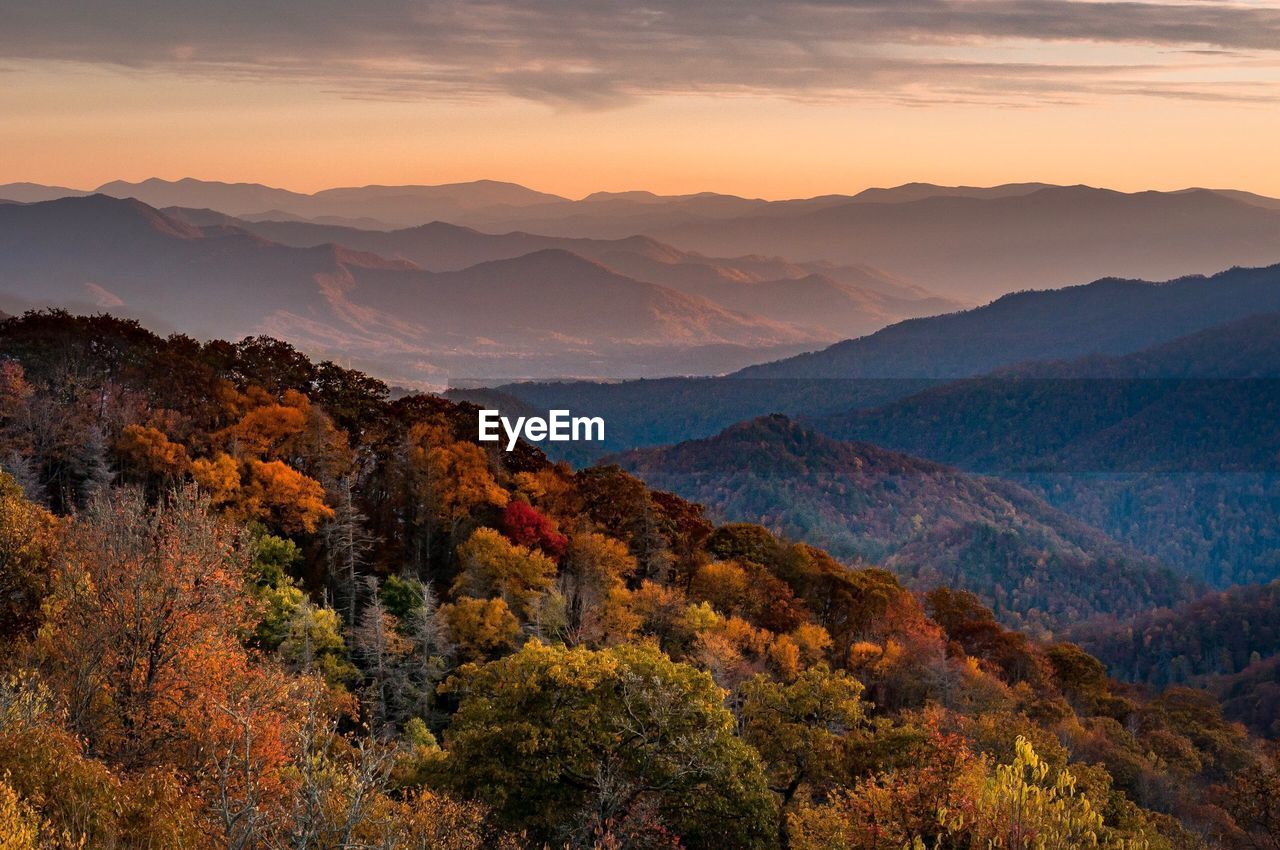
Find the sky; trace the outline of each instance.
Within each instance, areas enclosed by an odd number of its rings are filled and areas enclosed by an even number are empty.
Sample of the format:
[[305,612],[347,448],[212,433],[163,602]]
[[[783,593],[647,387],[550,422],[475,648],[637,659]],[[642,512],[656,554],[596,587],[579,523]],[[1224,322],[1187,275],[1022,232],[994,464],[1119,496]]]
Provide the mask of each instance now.
[[769,198],[811,196],[914,181],[977,185],[1024,181],[1102,185],[1124,190],[1227,186],[1280,196],[1280,0],[1111,2],[1104,0],[662,0],[653,3],[591,0],[115,0],[111,3],[49,1],[0,4],[0,183],[20,180],[88,189],[113,179],[180,178],[259,182],[300,191],[375,183],[443,183],[485,178],[507,180],[575,198],[597,190],[714,191]]

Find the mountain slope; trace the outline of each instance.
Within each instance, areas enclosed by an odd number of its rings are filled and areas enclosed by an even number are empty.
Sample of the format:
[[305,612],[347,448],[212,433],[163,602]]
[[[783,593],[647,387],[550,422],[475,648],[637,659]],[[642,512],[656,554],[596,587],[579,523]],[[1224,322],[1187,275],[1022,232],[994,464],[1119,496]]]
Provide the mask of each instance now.
[[895,448],[984,471],[1001,473],[1040,470],[1087,471],[1280,471],[1280,418],[1280,312],[1233,321],[1123,357],[1094,357],[1068,362],[1028,364],[932,389],[880,408],[830,417],[821,421],[823,431],[845,438],[874,439]]
[[1234,268],[1208,277],[1189,276],[1158,283],[1107,278],[1088,284],[1053,290],[1020,292],[1002,297],[983,307],[948,315],[902,322],[866,337],[842,342],[821,351],[742,370],[737,378],[961,378],[1026,361],[1074,358],[1095,354],[1116,355],[1129,353],[1235,319],[1280,310],[1280,265],[1260,268]]
[[45,201],[65,197],[73,197],[91,194],[86,191],[57,186],[49,186],[27,182],[15,182],[17,183],[0,184],[0,197],[15,203],[31,203]]
[[1113,675],[1126,680],[1150,684],[1159,687],[1187,683],[1202,676],[1233,675],[1259,660],[1280,654],[1280,581],[1267,584],[1242,586],[1204,596],[1171,609],[1153,610],[1107,628],[1081,629],[1075,637],[1085,649],[1108,665]]
[[1244,586],[1208,595],[1177,607],[1144,613],[1108,628],[1095,624],[1073,636],[1081,646],[1104,662],[1112,676],[1161,688],[1186,684],[1212,691],[1224,705],[1224,714],[1262,736],[1280,735],[1280,580],[1269,584]]
[[761,523],[780,533],[826,548],[842,558],[880,562],[920,589],[943,585],[974,591],[1006,621],[1031,629],[1050,630],[1102,613],[1126,614],[1187,598],[1191,588],[1172,573],[1058,511],[1013,484],[969,476],[937,464],[863,444],[833,440],[779,415],[737,424],[712,438],[624,454],[618,463],[653,486],[701,502],[723,519]]

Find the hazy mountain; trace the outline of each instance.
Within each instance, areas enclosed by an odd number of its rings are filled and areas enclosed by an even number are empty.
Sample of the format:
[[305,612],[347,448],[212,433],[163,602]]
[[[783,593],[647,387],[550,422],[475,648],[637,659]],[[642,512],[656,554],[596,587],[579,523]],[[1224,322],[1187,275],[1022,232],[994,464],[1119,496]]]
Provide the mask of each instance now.
[[1031,364],[937,387],[874,410],[855,411],[821,420],[822,430],[841,437],[870,439],[894,448],[979,470],[1002,473],[1047,470],[1102,472],[1280,471],[1280,314],[1271,313],[1232,322],[1127,356],[1087,358],[1071,362]]
[[974,591],[1006,621],[1031,629],[1051,629],[1101,613],[1125,614],[1191,597],[1191,586],[1173,577],[1172,573],[1056,510],[1012,483],[970,476],[940,465],[861,443],[836,441],[778,415],[738,424],[711,438],[623,454],[618,463],[651,485],[706,504],[719,519],[758,522],[784,535],[816,544],[843,558],[883,563],[921,590],[943,585]]
[[1018,289],[1051,287],[1107,275],[1160,279],[1179,274],[1208,272],[1235,265],[1258,265],[1280,261],[1280,212],[1207,190],[1125,193],[1085,187],[1051,187],[1004,197],[927,196],[918,200],[888,203],[846,202],[792,216],[754,215],[710,221],[680,223],[646,233],[682,248],[720,256],[759,251],[798,259],[866,263],[906,277],[950,297],[987,298]]
[[[577,201],[507,183],[483,181],[435,186],[377,186],[338,188],[307,194],[253,184],[231,184],[189,179],[174,181],[111,182],[98,190],[114,196],[137,198],[153,206],[207,208],[252,219],[300,220],[383,229],[445,221],[493,233],[519,231],[574,238],[617,239],[644,234],[684,250],[721,258],[765,254],[808,263],[873,267],[959,301],[977,301],[1018,289],[1054,287],[1107,275],[1160,279],[1187,273],[1207,273],[1235,265],[1256,265],[1280,262],[1280,201],[1239,190],[1188,189],[1179,191],[1123,193],[1104,189],[1026,183],[987,187],[950,187],[919,183],[809,198],[772,201],[711,193],[665,196],[647,192],[599,192]],[[36,201],[64,195],[73,191],[29,186],[25,191]],[[828,273],[836,282],[862,285]]]
[[1280,210],[1280,199],[1260,195],[1250,192],[1226,189],[1227,190],[1212,190],[1218,194],[1256,206],[1274,210]]
[[997,198],[1025,195],[1046,188],[1054,188],[1052,184],[1038,183],[1018,183],[1004,184],[992,187],[954,186],[950,187],[927,183],[913,182],[889,188],[870,188],[858,193],[852,197],[853,201],[869,203],[901,203],[936,197]]
[[947,187],[924,183],[912,183],[888,189],[873,188],[854,194],[831,194],[807,198],[767,201],[713,193],[667,196],[642,191],[594,193],[579,201],[558,201],[517,210],[478,210],[464,220],[468,223],[490,229],[527,229],[549,234],[608,238],[712,221],[754,216],[769,218],[793,217],[852,203],[905,201],[938,196],[978,197],[1000,197],[1031,192],[1046,184],[1012,184],[996,187]]
[[75,197],[87,195],[87,191],[55,186],[49,186],[26,182],[0,184],[0,198],[17,203],[33,203],[65,197]]
[[866,267],[805,266],[761,257],[711,258],[684,252],[643,236],[609,240],[550,237],[518,232],[494,235],[440,222],[390,232],[301,222],[247,221],[209,210],[169,208],[165,212],[197,226],[236,226],[282,244],[306,246],[334,243],[386,256],[407,259],[426,269],[440,271],[460,269],[483,262],[517,257],[540,250],[563,249],[593,260],[629,277],[667,286],[687,294],[704,297],[732,310],[762,315],[811,328],[817,337],[837,338],[871,332],[906,317],[937,314],[958,307],[955,302],[933,296],[908,283]]
[[[389,223],[368,217],[350,218],[342,216],[322,216],[308,217],[287,212],[283,210],[269,210],[264,212],[246,215],[238,218],[227,216],[227,218],[233,218],[241,225],[257,222],[277,221],[282,222],[304,222],[322,226],[327,225],[375,230],[391,230],[396,228]],[[181,207],[164,207],[164,212],[175,215],[178,211],[190,209]],[[204,211],[216,215],[225,215],[209,210]]]
[[812,335],[787,324],[733,312],[701,298],[626,277],[566,251],[548,250],[450,272],[428,272],[407,261],[332,245],[303,248],[281,245],[231,226],[195,227],[137,201],[98,196],[0,207],[0,290],[9,309],[48,304],[96,308],[137,316],[161,327],[181,327],[200,336],[273,333],[310,350],[367,364],[389,379],[444,383],[447,377],[568,375],[624,376],[703,368],[727,370],[759,356],[762,348],[812,345]]
[[154,207],[185,205],[214,208],[230,214],[248,213],[275,208],[285,209],[305,203],[309,197],[304,194],[254,183],[231,183],[184,178],[176,181],[151,178],[138,182],[116,180],[98,186],[94,192],[118,198],[133,198]]
[[366,218],[402,226],[418,224],[436,219],[454,219],[468,211],[483,208],[514,208],[560,200],[559,196],[537,192],[514,184],[488,180],[432,186],[374,186],[337,188],[306,194],[250,183],[225,183],[187,178],[173,182],[153,178],[137,183],[114,181],[98,187],[97,192],[117,197],[133,197],[155,207],[177,206],[214,209],[233,215],[251,215],[274,209],[309,218],[336,216],[346,219]]

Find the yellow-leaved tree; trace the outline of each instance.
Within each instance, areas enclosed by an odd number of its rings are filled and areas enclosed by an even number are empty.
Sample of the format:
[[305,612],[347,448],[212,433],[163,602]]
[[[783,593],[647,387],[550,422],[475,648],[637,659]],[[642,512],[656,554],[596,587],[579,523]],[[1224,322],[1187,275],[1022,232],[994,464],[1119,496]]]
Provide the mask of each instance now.
[[[998,766],[979,794],[972,831],[978,846],[1008,850],[1062,850],[1073,848],[1101,846],[1110,850],[1146,850],[1146,841],[1141,835],[1127,837],[1111,834],[1106,828],[1102,814],[1077,787],[1076,779],[1066,767],[1054,768],[1037,754],[1028,740],[1020,735],[1015,742],[1015,757],[1011,763]],[[965,826],[961,817],[949,822],[952,814],[944,809],[938,813],[943,823],[958,830]]]

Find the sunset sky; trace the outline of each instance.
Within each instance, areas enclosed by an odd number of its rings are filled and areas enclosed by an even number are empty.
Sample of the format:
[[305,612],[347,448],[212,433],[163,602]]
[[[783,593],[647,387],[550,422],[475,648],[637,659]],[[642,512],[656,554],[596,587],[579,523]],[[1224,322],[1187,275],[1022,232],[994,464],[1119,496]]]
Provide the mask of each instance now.
[[1028,0],[826,0],[805,3],[740,0],[411,2],[118,0],[109,4],[55,1],[5,4],[0,17],[0,182],[27,181],[90,188],[108,180],[182,177],[261,182],[302,191],[371,183],[441,183],[491,177],[575,197],[595,190],[718,191],[765,197],[805,196],[913,181],[982,184],[1027,180],[1104,185],[1126,190],[1201,185],[1280,193],[1280,2]]

